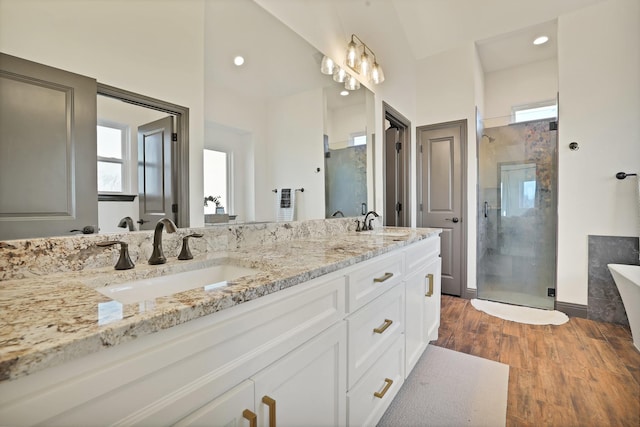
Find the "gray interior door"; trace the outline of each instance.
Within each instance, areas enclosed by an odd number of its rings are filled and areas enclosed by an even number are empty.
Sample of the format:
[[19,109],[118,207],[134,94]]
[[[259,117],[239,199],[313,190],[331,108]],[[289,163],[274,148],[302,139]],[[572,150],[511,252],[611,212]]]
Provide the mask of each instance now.
[[138,178],[139,188],[140,230],[152,230],[159,219],[166,217],[176,221],[176,209],[174,189],[174,177],[172,172],[173,158],[173,117],[170,116],[138,127]]
[[96,104],[97,83],[94,79],[0,53],[0,240],[65,235],[79,232],[74,230],[97,232],[98,216],[97,187]]
[[442,292],[451,295],[461,296],[466,284],[465,266],[466,252],[465,222],[463,217],[465,194],[463,157],[466,138],[466,121],[440,125],[425,126],[417,128],[418,144],[418,178],[419,182],[418,193],[418,215],[417,222],[419,227],[432,227],[444,229],[441,235],[442,279]]

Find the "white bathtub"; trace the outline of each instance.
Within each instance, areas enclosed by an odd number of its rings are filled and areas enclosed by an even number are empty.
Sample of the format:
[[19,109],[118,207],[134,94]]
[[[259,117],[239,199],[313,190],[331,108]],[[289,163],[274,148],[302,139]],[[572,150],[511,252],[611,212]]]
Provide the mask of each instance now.
[[640,351],[640,266],[636,265],[608,264],[608,267],[612,274],[622,299],[628,318],[635,347]]

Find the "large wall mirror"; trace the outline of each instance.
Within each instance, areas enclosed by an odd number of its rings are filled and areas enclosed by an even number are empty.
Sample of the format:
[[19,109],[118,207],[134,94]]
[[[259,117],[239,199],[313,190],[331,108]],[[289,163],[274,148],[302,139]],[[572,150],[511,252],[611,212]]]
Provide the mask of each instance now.
[[[255,3],[247,1],[206,3],[206,108],[205,149],[227,154],[227,196],[223,202],[225,212],[236,216],[236,222],[272,221],[277,218],[279,191],[290,188],[296,195],[296,219],[301,220],[340,216],[354,216],[373,204],[373,158],[374,94],[365,88],[345,92],[344,85],[333,81],[332,77],[319,73],[323,54]],[[238,67],[233,61],[238,56],[243,56],[244,63]],[[203,196],[218,196],[220,192]]]
[[[216,190],[205,190],[203,194],[189,194],[188,198],[201,200],[204,214],[206,197],[223,196],[222,211],[235,217],[237,222],[276,221],[278,212],[278,197],[282,189],[292,189],[296,195],[296,220],[303,220],[330,217],[338,210],[345,216],[359,215],[363,209],[374,209],[373,164],[374,95],[364,87],[345,96],[338,95],[345,87],[319,71],[323,54],[254,2],[246,1],[205,2],[204,107],[205,118],[203,149],[223,154],[225,160],[215,166],[204,165],[207,176],[224,177],[225,194],[213,194]],[[98,95],[96,120],[98,126],[123,131],[122,148],[129,159],[122,166],[108,153],[97,166],[109,169],[127,168],[120,181],[124,193],[137,194],[137,127],[172,115],[164,112],[126,104]],[[120,218],[131,217],[135,223],[140,218],[137,198],[130,202],[114,201],[94,202],[93,210],[98,209],[99,232],[124,231],[118,227]],[[183,160],[178,174],[188,177],[188,166],[204,156]],[[55,232],[22,237],[67,235],[75,225]],[[242,67],[234,64],[235,56],[244,56]],[[140,93],[134,85],[122,89]],[[0,239],[18,238],[22,236],[0,235]],[[339,168],[332,164],[332,160],[340,160]],[[189,206],[188,200],[181,200],[182,205]],[[188,226],[188,218],[181,223]]]

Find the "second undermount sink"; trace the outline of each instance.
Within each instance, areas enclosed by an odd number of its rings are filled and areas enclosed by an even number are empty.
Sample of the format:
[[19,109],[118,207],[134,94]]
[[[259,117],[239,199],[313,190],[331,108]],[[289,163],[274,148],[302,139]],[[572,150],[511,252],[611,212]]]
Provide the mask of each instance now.
[[99,292],[112,299],[124,304],[136,303],[142,301],[152,300],[156,298],[202,287],[206,291],[215,289],[225,286],[230,282],[239,278],[258,274],[260,270],[227,263],[223,263],[214,266],[157,277],[142,279],[95,288]]

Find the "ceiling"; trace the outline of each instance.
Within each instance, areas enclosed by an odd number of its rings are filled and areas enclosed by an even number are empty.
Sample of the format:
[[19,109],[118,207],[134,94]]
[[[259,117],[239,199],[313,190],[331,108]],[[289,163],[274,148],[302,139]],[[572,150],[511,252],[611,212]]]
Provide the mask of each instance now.
[[[414,56],[417,60],[476,41],[485,72],[493,71],[556,56],[556,23],[558,16],[607,0],[362,0],[365,7],[377,1],[393,3],[404,34]],[[541,46],[532,46],[532,40],[543,31],[550,37],[549,42]]]
[[[557,57],[557,16],[607,0],[325,0],[313,0],[302,10],[312,15],[313,8],[323,4],[335,11],[332,32],[343,31],[335,37],[346,42],[353,32],[361,37],[374,49],[389,79],[394,67],[405,67],[407,56],[419,61],[429,56],[472,43],[477,44],[479,56],[485,73]],[[206,2],[205,68],[208,81],[232,88],[249,97],[265,97],[295,93],[305,87],[332,85],[331,80],[317,72],[322,54],[273,16],[250,0],[215,0]],[[303,7],[301,3],[291,3],[292,0],[254,0],[290,10]],[[532,45],[532,40],[542,33],[550,37],[549,43],[539,46]],[[246,64],[239,68],[232,64],[233,57],[239,54],[246,56]],[[310,16],[308,25],[317,23]],[[344,49],[340,40],[340,52]]]

